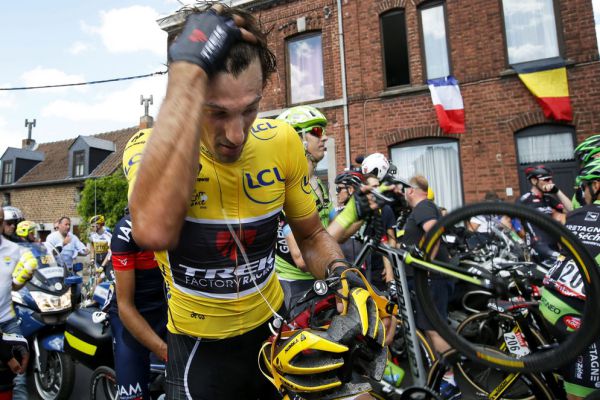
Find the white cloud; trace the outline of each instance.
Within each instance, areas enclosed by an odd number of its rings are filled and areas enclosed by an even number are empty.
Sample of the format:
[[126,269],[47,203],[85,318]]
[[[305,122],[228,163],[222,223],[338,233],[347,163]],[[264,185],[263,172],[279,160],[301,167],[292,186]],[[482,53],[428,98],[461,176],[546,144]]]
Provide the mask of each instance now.
[[[69,75],[62,71],[55,69],[49,69],[38,66],[34,69],[26,72],[21,75],[21,79],[25,82],[25,86],[41,86],[63,84],[80,83],[85,81],[85,77],[82,75]],[[49,91],[56,92],[63,92],[67,90],[67,88],[54,88],[52,89],[44,89],[45,93],[49,93]],[[84,90],[84,87],[79,87],[79,90]]]
[[76,101],[58,100],[49,104],[42,109],[41,115],[45,117],[56,117],[78,122],[87,121],[110,121],[123,124],[123,127],[133,126],[137,124],[144,111],[144,107],[140,103],[140,95],[148,96],[153,95],[154,105],[150,107],[150,114],[156,114],[161,102],[164,97],[166,88],[166,76],[158,76],[137,81],[124,89],[100,95],[90,101]]
[[[9,91],[0,91],[0,108],[14,108],[16,105],[16,101],[15,97],[13,93]],[[4,88],[8,88],[14,86],[9,83],[0,83],[0,87]]]
[[160,15],[153,8],[144,6],[132,6],[126,8],[114,9],[107,11],[102,11],[100,15],[101,21],[99,26],[95,27],[90,25],[85,22],[80,23],[82,30],[85,32],[99,35],[108,51],[114,53],[126,53],[142,51],[150,51],[159,55],[165,55],[166,51],[166,41],[167,33],[161,30],[156,22]]
[[503,8],[505,16],[510,17],[514,15],[533,13],[538,13],[544,10],[548,11],[548,10],[552,11],[552,0],[529,0],[525,1],[521,0],[503,0]]
[[8,125],[7,121],[0,115],[0,156],[2,156],[5,151],[7,147],[11,147],[20,148],[21,144],[21,137],[11,129]]
[[87,44],[80,41],[76,41],[68,50],[68,52],[75,55],[79,54],[89,49],[89,47]]

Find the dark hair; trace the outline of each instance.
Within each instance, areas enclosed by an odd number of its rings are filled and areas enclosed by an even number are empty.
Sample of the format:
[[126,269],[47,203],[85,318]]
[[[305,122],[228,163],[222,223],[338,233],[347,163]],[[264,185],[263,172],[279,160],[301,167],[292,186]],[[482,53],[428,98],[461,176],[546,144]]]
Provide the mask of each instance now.
[[[223,11],[219,14],[228,17],[235,15],[242,17],[245,21],[244,28],[258,39],[256,43],[251,43],[244,41],[239,41],[232,45],[223,63],[215,72],[224,72],[229,73],[236,77],[246,70],[255,58],[259,59],[261,67],[263,83],[263,87],[266,86],[269,76],[276,71],[276,58],[273,52],[269,48],[267,42],[267,36],[268,32],[263,31],[260,23],[250,12],[238,7],[230,7],[222,3]],[[215,4],[213,2],[201,7],[185,7],[180,11],[188,13],[205,12]],[[183,28],[183,24],[177,33],[178,35]]]
[[489,191],[485,193],[484,200],[487,201],[494,202],[501,201],[501,200],[498,195],[494,192],[493,191]]

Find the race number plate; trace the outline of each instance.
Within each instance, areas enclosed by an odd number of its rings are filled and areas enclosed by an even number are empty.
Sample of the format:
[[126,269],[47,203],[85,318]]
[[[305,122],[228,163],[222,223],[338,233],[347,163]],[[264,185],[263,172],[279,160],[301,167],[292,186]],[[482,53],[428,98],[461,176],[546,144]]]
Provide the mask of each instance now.
[[509,332],[504,334],[504,340],[510,353],[518,357],[519,358],[529,354],[531,352],[524,338],[523,337],[521,332]]

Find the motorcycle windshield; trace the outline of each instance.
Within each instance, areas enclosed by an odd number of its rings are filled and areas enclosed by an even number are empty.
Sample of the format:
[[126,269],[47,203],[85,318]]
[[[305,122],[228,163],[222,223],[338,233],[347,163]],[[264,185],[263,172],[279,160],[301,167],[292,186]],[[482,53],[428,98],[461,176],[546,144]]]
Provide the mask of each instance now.
[[60,292],[64,290],[65,269],[57,263],[56,259],[52,254],[48,252],[46,247],[42,244],[36,243],[26,245],[37,259],[38,266],[34,273],[30,283],[47,291]]

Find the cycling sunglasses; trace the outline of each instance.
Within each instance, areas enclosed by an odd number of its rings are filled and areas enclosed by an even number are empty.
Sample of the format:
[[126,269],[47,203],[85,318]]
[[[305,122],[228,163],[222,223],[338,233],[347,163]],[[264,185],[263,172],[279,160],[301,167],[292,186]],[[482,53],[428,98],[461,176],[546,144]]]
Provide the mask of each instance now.
[[337,186],[335,190],[338,195],[341,191],[346,190],[347,190],[347,187],[345,186]]
[[309,127],[304,129],[303,132],[305,133],[309,133],[317,137],[317,138],[321,138],[325,133],[325,131],[324,127],[316,125],[316,126]]
[[17,221],[15,220],[4,220],[4,223],[7,225],[12,225],[16,226],[17,225]]

